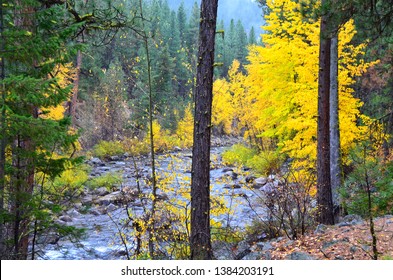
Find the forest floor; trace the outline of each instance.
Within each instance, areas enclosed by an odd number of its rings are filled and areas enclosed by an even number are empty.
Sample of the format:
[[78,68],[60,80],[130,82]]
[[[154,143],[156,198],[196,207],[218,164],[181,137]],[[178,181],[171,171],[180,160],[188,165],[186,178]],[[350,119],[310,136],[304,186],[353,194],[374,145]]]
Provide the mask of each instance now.
[[[302,254],[308,256],[312,259],[327,260],[371,260],[373,255],[372,242],[372,237],[370,233],[370,225],[368,221],[361,221],[356,223],[342,223],[332,226],[321,226],[316,231],[301,237],[296,240],[291,240],[287,238],[279,238],[277,241],[271,242],[272,248],[268,252],[269,259],[277,260],[282,259],[289,259],[291,255]],[[393,259],[393,215],[374,219],[377,241],[378,259]]]

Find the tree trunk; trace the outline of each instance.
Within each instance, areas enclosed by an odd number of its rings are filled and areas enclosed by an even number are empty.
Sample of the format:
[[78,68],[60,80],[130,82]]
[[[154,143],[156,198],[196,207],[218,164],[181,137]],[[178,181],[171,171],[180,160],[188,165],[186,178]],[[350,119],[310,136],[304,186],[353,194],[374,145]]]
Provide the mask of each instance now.
[[333,37],[331,41],[331,54],[330,77],[330,159],[331,181],[332,195],[334,211],[335,221],[336,223],[338,221],[339,211],[339,189],[341,185],[342,181],[341,162],[341,154],[339,122],[339,104],[338,81],[338,37],[337,33]]
[[152,172],[151,170],[152,197],[152,201],[151,210],[149,214],[148,225],[147,229],[148,233],[148,245],[150,257],[153,259],[155,258],[155,248],[154,244],[156,239],[156,234],[155,230],[156,218],[157,196],[158,188],[156,175],[155,154],[154,133],[153,129],[154,107],[153,93],[152,74],[152,70],[149,47],[148,34],[145,28],[144,21],[143,5],[142,0],[139,1],[140,15],[142,20],[143,34],[143,38],[146,54],[148,77],[149,101],[149,123],[150,131],[149,135],[150,141],[151,165]]
[[[317,157],[317,186],[318,222],[324,224],[334,224],[334,219],[331,187],[330,164],[330,101],[330,52],[331,42],[328,24],[329,16],[323,15],[321,19],[320,34],[319,72],[318,87],[318,114]],[[321,4],[323,8],[326,4],[327,0],[323,0]]]
[[76,69],[75,78],[73,82],[73,87],[71,99],[69,103],[68,113],[72,120],[72,125],[75,126],[76,122],[76,106],[78,98],[79,84],[81,67],[82,63],[82,54],[81,50],[78,50],[77,55]]
[[192,166],[191,191],[191,259],[212,259],[213,255],[211,246],[210,223],[210,152],[211,130],[212,98],[215,38],[217,13],[218,5],[218,0],[202,0],[201,5],[201,15],[199,37],[199,43],[195,103],[194,138]]
[[[35,150],[35,145],[29,136],[23,136],[23,132],[21,131],[14,140],[14,145],[12,145],[12,151],[13,157],[12,162],[12,166],[14,170],[11,180],[11,187],[10,192],[14,197],[14,201],[11,207],[11,210],[14,216],[13,239],[14,237],[14,254],[13,258],[18,259],[27,259],[28,253],[29,229],[30,221],[28,215],[28,211],[30,211],[29,202],[33,193],[34,183],[34,174],[35,170],[34,165],[33,154]],[[15,25],[22,30],[25,30],[34,33],[34,19],[35,11],[33,7],[20,1],[15,1],[22,7],[15,15]],[[38,118],[38,110],[35,106],[31,105],[25,111],[33,118]]]
[[[5,178],[5,170],[6,156],[5,152],[7,143],[6,138],[6,116],[5,103],[6,99],[5,92],[5,87],[3,81],[5,77],[5,66],[4,57],[0,57],[0,90],[1,94],[0,119],[0,214],[2,214],[4,210],[4,202]],[[4,44],[5,40],[4,35],[4,25],[3,4],[3,0],[0,0],[0,53],[2,54],[5,48]],[[3,256],[5,253],[5,243],[4,245],[5,237],[5,230],[3,222],[0,222],[0,256]]]

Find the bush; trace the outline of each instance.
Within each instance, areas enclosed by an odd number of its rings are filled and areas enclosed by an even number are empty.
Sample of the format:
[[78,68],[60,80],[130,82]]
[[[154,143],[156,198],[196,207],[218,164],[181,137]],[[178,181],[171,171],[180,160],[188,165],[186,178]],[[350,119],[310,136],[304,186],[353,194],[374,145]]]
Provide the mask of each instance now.
[[278,153],[279,152],[271,151],[264,151],[254,156],[247,161],[247,165],[251,168],[257,173],[261,175],[264,175],[275,174],[279,172],[284,161],[283,160],[283,156]]
[[92,189],[96,189],[101,187],[105,187],[108,191],[112,191],[118,187],[122,182],[123,181],[121,172],[111,172],[92,179],[87,182],[87,186]]
[[[71,198],[79,195],[82,191],[84,185],[88,179],[89,166],[85,165],[80,166],[71,166],[66,170],[62,172],[60,176],[55,177],[55,178],[44,183],[48,190],[49,199],[53,201],[57,201],[60,199]],[[42,177],[39,174],[36,179],[41,180]]]
[[291,239],[296,239],[305,234],[305,232],[314,226],[314,220],[315,210],[312,206],[313,196],[313,189],[315,178],[307,173],[292,172],[291,170],[281,176],[277,176],[275,181],[268,183],[273,189],[260,195],[259,200],[259,205],[264,205],[266,209],[266,215],[257,219],[248,230],[253,235],[263,235],[264,238],[271,239],[284,234]]
[[93,155],[97,157],[102,158],[113,156],[120,155],[125,153],[124,147],[120,141],[102,141],[93,147]]
[[[393,214],[393,161],[387,162],[384,159],[377,156],[373,157],[365,157],[357,152],[353,152],[351,155],[354,170],[349,174],[345,182],[344,186],[340,191],[346,210],[350,214],[357,214],[363,217],[376,216],[382,216],[388,214]],[[369,203],[372,204],[371,209]]]
[[137,138],[127,138],[121,142],[122,146],[123,146],[124,152],[128,153],[130,155],[136,156],[141,155],[145,155],[149,153],[150,152],[149,143],[145,140],[141,140]]
[[223,159],[225,164],[238,165],[247,166],[253,169],[257,173],[261,175],[266,175],[271,174],[278,173],[284,161],[282,156],[278,152],[272,151],[263,151],[259,153],[254,149],[245,146],[241,144],[236,144],[228,150],[223,153]]
[[235,144],[229,149],[224,152],[222,156],[223,158],[224,164],[237,165],[247,165],[248,161],[252,158],[257,154],[256,150],[245,146],[241,144]]

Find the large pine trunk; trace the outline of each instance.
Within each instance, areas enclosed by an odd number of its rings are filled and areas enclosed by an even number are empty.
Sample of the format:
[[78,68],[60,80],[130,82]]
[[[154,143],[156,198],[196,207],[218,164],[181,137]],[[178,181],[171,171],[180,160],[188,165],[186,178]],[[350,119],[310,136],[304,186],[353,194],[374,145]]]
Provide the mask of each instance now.
[[[5,66],[4,57],[0,57],[0,90],[1,94],[0,107],[0,213],[3,213],[4,209],[4,200],[5,180],[6,146],[6,116],[5,103],[6,99],[3,81],[5,77]],[[0,0],[0,53],[2,54],[5,48],[4,41],[5,43],[4,34],[4,19],[3,4],[3,0]],[[4,242],[5,240],[5,228],[3,223],[0,223],[0,256],[3,256],[5,253],[5,246]]]
[[[317,186],[318,222],[324,224],[334,224],[334,220],[332,196],[331,186],[330,165],[330,83],[330,70],[331,48],[331,40],[329,32],[329,27],[328,23],[329,17],[324,14],[321,19],[320,34],[319,72],[318,89],[318,112],[317,153]],[[322,0],[322,8],[326,5],[327,0]]]
[[76,109],[78,98],[79,85],[81,66],[82,68],[82,54],[81,50],[78,50],[77,55],[76,66],[76,70],[75,77],[73,83],[73,87],[71,99],[68,103],[69,103],[68,109],[68,113],[72,120],[72,124],[75,128],[76,124]]
[[[12,258],[19,259],[27,259],[28,255],[28,247],[30,228],[30,222],[29,211],[31,211],[29,202],[32,196],[34,187],[34,175],[35,169],[33,155],[36,146],[29,135],[25,135],[21,130],[13,141],[12,150],[12,163],[13,173],[11,177],[11,181],[10,192],[12,197],[11,208],[12,214],[14,215],[13,232],[14,249]],[[16,12],[15,17],[15,26],[22,30],[25,30],[34,33],[34,21],[35,11],[33,7],[22,1],[15,1],[20,5],[21,9]],[[38,118],[38,109],[33,105],[28,105],[24,110],[33,118]],[[35,68],[35,65],[30,66]]]
[[210,154],[211,128],[212,97],[215,37],[218,0],[202,0],[201,5],[201,15],[199,37],[199,44],[196,87],[195,102],[194,139],[192,164],[191,195],[191,259],[212,259],[213,255],[211,246],[210,223]]

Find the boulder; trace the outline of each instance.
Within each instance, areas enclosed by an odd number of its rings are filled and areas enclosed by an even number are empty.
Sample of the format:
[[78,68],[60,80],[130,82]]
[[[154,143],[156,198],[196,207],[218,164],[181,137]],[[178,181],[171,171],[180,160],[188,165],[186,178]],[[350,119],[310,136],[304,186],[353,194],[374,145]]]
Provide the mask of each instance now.
[[271,193],[275,192],[276,188],[275,182],[271,182],[273,183],[268,183],[263,186],[260,188],[259,189],[267,194],[271,194]]
[[75,209],[71,209],[66,212],[68,216],[73,217],[77,217],[81,214]]
[[316,228],[314,232],[314,234],[324,234],[328,228],[327,226],[323,224],[319,224]]
[[121,191],[118,191],[111,193],[99,198],[95,201],[97,204],[107,206],[111,204],[116,204],[120,203],[123,199],[123,195]]
[[309,254],[304,252],[294,252],[286,256],[286,259],[289,260],[315,260],[315,258]]
[[62,215],[64,216],[60,216],[59,219],[59,220],[64,222],[67,223],[72,222],[73,220],[70,216],[66,215]]
[[101,212],[97,209],[90,209],[89,213],[95,216],[99,216],[103,214],[103,213]]
[[342,218],[339,224],[337,225],[340,227],[348,226],[353,225],[359,225],[364,223],[364,222],[361,216],[352,214],[353,215],[348,215]]
[[182,150],[180,147],[176,146],[174,148],[173,146],[173,151],[177,152],[181,152]]
[[82,197],[81,200],[82,205],[90,205],[92,204],[94,199],[93,195],[86,195]]
[[114,162],[115,161],[120,161],[121,159],[121,157],[116,155],[115,156],[111,156],[110,155],[109,160]]
[[258,177],[260,178],[256,178],[254,181],[254,188],[260,188],[267,184],[268,180],[267,178],[263,177]]
[[104,196],[108,194],[109,194],[109,192],[106,187],[99,187],[101,188],[97,188],[96,191],[95,189],[93,193],[99,196]]
[[89,162],[90,163],[94,165],[99,165],[103,164],[102,160],[98,158],[94,157],[92,157]]
[[105,212],[112,212],[116,210],[118,208],[113,204],[112,203],[108,205],[105,210],[107,211]]

